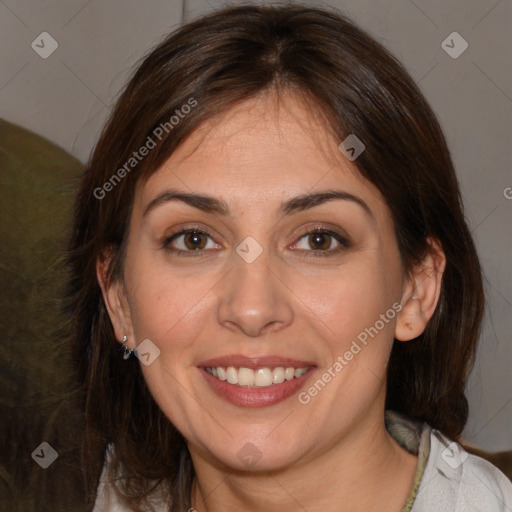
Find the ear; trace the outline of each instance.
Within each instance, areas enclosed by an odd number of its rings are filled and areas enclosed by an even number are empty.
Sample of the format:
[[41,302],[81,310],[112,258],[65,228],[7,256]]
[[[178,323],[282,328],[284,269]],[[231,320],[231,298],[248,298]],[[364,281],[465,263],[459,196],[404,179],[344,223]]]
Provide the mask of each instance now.
[[[104,302],[114,329],[116,338],[121,342],[124,336],[129,340],[134,340],[130,309],[124,284],[121,278],[112,281],[108,279],[108,272],[112,259],[111,254],[98,258],[96,265],[96,272],[98,281],[101,289]],[[129,342],[125,345],[129,347]]]
[[395,339],[402,341],[408,341],[421,335],[424,331],[428,322],[431,318],[439,301],[443,275],[446,264],[446,258],[439,241],[429,238],[428,242],[431,249],[422,262],[413,268],[405,284],[401,301],[402,309],[398,315],[395,330]]

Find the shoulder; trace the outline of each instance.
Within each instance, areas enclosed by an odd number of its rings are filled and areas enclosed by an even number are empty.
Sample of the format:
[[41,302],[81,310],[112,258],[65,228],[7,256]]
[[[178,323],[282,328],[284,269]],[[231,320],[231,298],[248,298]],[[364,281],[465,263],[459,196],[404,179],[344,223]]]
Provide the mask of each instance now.
[[108,454],[107,454],[100,478],[95,503],[92,512],[130,512],[129,509],[120,502],[115,491],[114,486],[108,479]]
[[[121,502],[116,492],[115,486],[109,477],[109,465],[111,456],[113,452],[113,447],[109,446],[106,453],[105,460],[98,485],[95,503],[92,512],[132,512],[131,508]],[[164,512],[168,510],[165,504],[164,494],[162,488],[157,488],[149,499],[152,511],[157,512]]]
[[469,454],[461,445],[445,437],[437,430],[427,427],[430,432],[430,447],[428,461],[417,493],[412,512],[425,512],[433,510],[440,512],[512,512],[512,482],[497,468],[485,460],[475,455]]

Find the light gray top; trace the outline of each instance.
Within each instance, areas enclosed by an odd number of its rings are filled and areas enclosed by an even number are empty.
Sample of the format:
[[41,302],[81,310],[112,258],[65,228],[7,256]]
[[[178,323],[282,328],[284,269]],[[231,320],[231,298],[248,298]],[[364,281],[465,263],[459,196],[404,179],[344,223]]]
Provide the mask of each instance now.
[[418,465],[411,491],[402,512],[512,512],[512,483],[499,469],[480,457],[470,454],[459,444],[449,439],[425,423],[416,422],[394,412],[386,411],[386,427],[398,443],[408,451],[418,455]]
[[[420,424],[391,411],[386,411],[386,428],[400,445],[410,452],[418,455],[418,465],[411,491],[404,507],[400,512],[512,512],[512,483],[499,469],[480,457],[467,453],[461,445],[447,438],[427,424]],[[130,512],[128,508],[120,503],[114,491],[113,485],[107,481],[106,473],[109,457],[107,452],[106,462],[103,469],[93,512]],[[155,509],[159,512],[166,512],[166,506],[162,503]]]

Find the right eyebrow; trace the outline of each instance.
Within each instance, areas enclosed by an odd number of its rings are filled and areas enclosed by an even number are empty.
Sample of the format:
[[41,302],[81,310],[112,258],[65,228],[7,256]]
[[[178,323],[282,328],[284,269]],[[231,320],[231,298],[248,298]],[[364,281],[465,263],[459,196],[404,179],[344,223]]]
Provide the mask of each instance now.
[[180,201],[208,213],[214,213],[225,216],[229,214],[229,208],[224,201],[211,196],[196,194],[185,193],[172,190],[167,190],[152,200],[144,210],[143,216],[146,216],[150,211],[158,206],[171,201]]

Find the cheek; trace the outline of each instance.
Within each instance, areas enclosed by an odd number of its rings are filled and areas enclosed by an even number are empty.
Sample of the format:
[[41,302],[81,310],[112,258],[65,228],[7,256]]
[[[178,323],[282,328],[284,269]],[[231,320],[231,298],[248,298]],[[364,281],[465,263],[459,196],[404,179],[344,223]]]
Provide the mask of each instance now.
[[134,334],[137,340],[148,338],[153,340],[163,348],[167,347],[171,341],[174,349],[187,344],[187,339],[192,339],[202,324],[198,319],[211,300],[211,296],[208,292],[215,284],[213,277],[204,276],[186,278],[175,270],[171,271],[153,262],[145,263],[142,257],[134,257],[138,264],[131,268],[127,264],[126,275],[131,277],[127,283],[132,323]]
[[382,269],[382,265],[374,261],[360,262],[342,269],[338,272],[311,280],[307,278],[296,280],[295,285],[299,296],[315,316],[323,322],[332,335],[354,336],[361,330],[372,325],[391,307],[397,296],[397,286],[388,277],[388,272]]
[[[372,396],[377,393],[385,379],[388,361],[394,337],[398,289],[394,267],[383,265],[383,259],[375,253],[367,253],[332,275],[328,278],[316,279],[318,286],[312,287],[310,281],[306,279],[302,282],[302,296],[306,306],[312,310],[311,321],[317,325],[316,331],[324,340],[326,352],[324,362],[326,368],[337,375],[332,386],[333,396],[344,396],[344,403],[348,403],[352,397]],[[335,368],[331,368],[335,361],[339,362]]]

